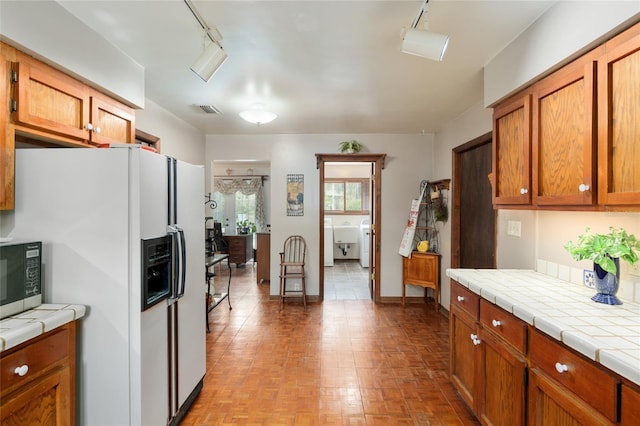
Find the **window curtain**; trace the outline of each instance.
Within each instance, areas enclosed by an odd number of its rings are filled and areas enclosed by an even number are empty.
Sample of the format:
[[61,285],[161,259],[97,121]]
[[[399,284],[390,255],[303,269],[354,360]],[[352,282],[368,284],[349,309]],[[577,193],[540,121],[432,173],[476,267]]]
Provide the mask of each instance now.
[[224,178],[220,179],[214,179],[214,191],[227,195],[239,192],[245,195],[250,195],[255,194],[256,200],[255,215],[257,224],[261,230],[266,228],[265,220],[262,178],[258,178],[228,179]]

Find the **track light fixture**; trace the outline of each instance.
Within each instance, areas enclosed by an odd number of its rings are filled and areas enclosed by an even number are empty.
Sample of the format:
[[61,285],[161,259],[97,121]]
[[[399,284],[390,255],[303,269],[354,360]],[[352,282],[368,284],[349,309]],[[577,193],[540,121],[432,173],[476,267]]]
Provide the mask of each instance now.
[[428,0],[424,0],[419,8],[410,28],[403,29],[402,36],[403,40],[401,50],[402,52],[438,61],[442,61],[449,42],[449,36],[442,34],[431,32],[426,29],[427,25],[425,16],[425,29],[420,29],[416,28],[422,16],[427,14]]
[[265,109],[265,105],[260,103],[255,103],[249,110],[243,111],[239,113],[240,117],[249,122],[258,125],[268,123],[274,120],[277,116],[276,114]]
[[190,0],[183,0],[204,31],[206,37],[210,38],[210,44],[204,50],[190,68],[193,71],[202,79],[207,83],[213,75],[228,57],[221,44],[222,36],[215,26],[209,26]]

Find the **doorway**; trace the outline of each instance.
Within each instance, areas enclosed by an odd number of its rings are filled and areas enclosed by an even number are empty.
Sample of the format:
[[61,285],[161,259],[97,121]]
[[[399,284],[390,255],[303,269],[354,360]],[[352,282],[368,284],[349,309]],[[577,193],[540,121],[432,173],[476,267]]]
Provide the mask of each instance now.
[[488,133],[453,149],[453,181],[451,263],[452,268],[496,268],[495,249],[495,232],[496,214],[492,204],[492,191],[490,177],[492,170],[492,134]]
[[[331,231],[324,231],[329,228],[325,226],[324,220],[331,211],[325,208],[325,183],[331,182],[327,176],[327,164],[345,164],[349,163],[357,165],[369,164],[370,174],[368,193],[369,203],[368,220],[369,218],[368,233],[368,269],[357,267],[366,270],[366,279],[369,289],[369,299],[380,302],[380,290],[377,284],[380,276],[380,266],[378,260],[380,256],[380,242],[376,230],[380,229],[381,217],[380,213],[381,183],[381,172],[384,166],[385,154],[355,153],[357,154],[316,154],[318,168],[320,173],[319,206],[320,213],[319,222],[319,300],[325,300],[325,242],[331,247],[332,239]],[[355,211],[357,217],[362,220],[365,216],[363,211]],[[357,233],[361,230],[360,221],[357,225]],[[340,250],[348,249],[344,243]],[[352,229],[354,224],[350,224],[345,226]],[[350,229],[345,231],[354,231]]]

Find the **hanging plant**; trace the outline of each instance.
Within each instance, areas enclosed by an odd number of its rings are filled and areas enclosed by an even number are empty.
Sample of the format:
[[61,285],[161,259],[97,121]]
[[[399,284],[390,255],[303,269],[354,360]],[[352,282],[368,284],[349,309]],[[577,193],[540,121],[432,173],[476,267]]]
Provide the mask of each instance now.
[[362,148],[362,146],[358,141],[354,140],[349,140],[351,141],[344,141],[339,144],[339,151],[343,153],[353,153],[360,152]]

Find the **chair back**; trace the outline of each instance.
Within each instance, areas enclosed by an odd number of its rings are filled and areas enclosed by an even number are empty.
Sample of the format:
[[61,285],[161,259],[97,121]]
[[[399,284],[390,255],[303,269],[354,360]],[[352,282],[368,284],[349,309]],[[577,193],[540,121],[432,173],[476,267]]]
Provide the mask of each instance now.
[[306,243],[303,237],[298,235],[294,235],[287,238],[284,243],[284,249],[281,255],[281,263],[298,264],[304,265],[305,261],[306,251]]

